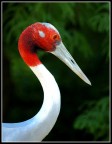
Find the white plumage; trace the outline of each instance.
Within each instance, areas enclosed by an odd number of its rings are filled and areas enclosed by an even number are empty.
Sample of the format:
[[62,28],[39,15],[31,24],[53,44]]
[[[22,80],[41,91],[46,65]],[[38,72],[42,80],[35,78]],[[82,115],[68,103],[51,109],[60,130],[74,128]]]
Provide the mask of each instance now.
[[34,67],[30,67],[31,69],[38,78],[43,88],[44,95],[44,99],[43,104],[39,112],[32,118],[23,122],[10,124],[5,124],[5,122],[2,126],[2,140],[3,142],[8,141],[6,142],[19,141],[42,141],[50,131],[54,125],[56,121],[59,114],[60,108],[60,92],[57,84],[52,74],[46,69],[44,65],[41,64],[41,65]]

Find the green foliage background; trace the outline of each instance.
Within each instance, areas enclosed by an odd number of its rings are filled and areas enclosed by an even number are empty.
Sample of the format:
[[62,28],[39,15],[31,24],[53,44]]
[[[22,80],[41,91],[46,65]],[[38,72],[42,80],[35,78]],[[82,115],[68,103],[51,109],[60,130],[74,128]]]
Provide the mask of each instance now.
[[61,93],[61,109],[59,117],[54,127],[48,136],[43,140],[46,141],[109,141],[109,125],[110,127],[109,114],[110,111],[109,106],[109,61],[110,57],[109,46],[109,33],[110,29],[109,24],[109,2],[95,3],[89,3],[91,2],[83,3],[67,2],[62,3],[48,2],[44,3],[40,2],[35,3],[31,2],[27,3],[20,3],[14,2],[6,3],[2,3],[3,17],[2,27],[3,41],[3,122],[17,122],[25,120],[30,118],[35,115],[40,108],[42,104],[43,98],[43,93],[42,88],[39,82],[35,77],[35,76],[23,61],[20,56],[18,50],[18,39],[22,31],[28,26],[38,21],[41,22],[48,22],[54,25],[59,31],[62,38],[63,42],[80,67],[90,80],[93,86],[89,86],[85,83],[79,78],[65,65],[59,60],[55,57],[50,54],[42,52],[38,54],[40,58],[43,63],[47,68],[54,76],[59,86]]

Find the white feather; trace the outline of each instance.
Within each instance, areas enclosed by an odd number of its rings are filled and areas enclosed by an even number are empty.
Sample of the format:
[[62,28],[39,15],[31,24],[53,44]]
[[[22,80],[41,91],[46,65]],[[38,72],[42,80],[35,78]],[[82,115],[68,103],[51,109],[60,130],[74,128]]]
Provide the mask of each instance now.
[[49,23],[41,23],[44,25],[48,28],[50,28],[54,30],[59,34],[58,30],[52,25]]
[[44,99],[43,104],[39,112],[32,118],[23,122],[18,123],[8,124],[3,123],[2,132],[2,142],[12,142],[17,141],[21,142],[26,141],[34,141],[36,142],[41,141],[46,137],[53,127],[56,121],[60,111],[60,92],[57,84],[54,78],[50,72],[46,69],[44,65],[40,64],[39,66],[31,67],[30,67],[31,69],[38,78],[43,88],[44,94]]

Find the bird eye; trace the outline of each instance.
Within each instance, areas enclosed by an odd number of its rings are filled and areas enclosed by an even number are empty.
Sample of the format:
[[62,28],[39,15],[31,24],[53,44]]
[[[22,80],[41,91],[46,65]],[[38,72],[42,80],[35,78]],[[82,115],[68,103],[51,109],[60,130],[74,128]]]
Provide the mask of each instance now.
[[60,37],[56,34],[54,35],[53,36],[53,40],[58,40],[59,38]]

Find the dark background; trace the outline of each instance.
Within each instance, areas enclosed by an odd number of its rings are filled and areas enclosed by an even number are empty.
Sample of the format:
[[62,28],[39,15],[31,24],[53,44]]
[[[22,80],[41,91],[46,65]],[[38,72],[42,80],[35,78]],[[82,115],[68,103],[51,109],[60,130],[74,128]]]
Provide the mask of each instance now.
[[3,105],[3,122],[18,122],[26,120],[34,116],[39,110],[42,104],[43,100],[43,93],[42,88],[38,80],[32,72],[22,60],[18,51],[18,39],[22,31],[28,26],[36,22],[48,22],[54,25],[58,30],[62,38],[63,42],[80,67],[92,83],[92,86],[90,86],[85,83],[77,76],[64,64],[59,60],[51,54],[42,52],[38,54],[42,62],[47,68],[54,76],[59,86],[61,94],[61,109],[60,114],[56,123],[52,130],[49,134],[43,141],[109,141],[109,110],[109,61],[110,57],[109,48],[109,2],[95,3],[96,2],[91,3],[87,2],[87,3],[76,2],[66,3],[58,3],[52,2],[44,3],[40,2],[34,3],[13,3],[2,3],[3,13],[2,17],[3,23],[2,27],[3,41],[3,95],[2,99]]

